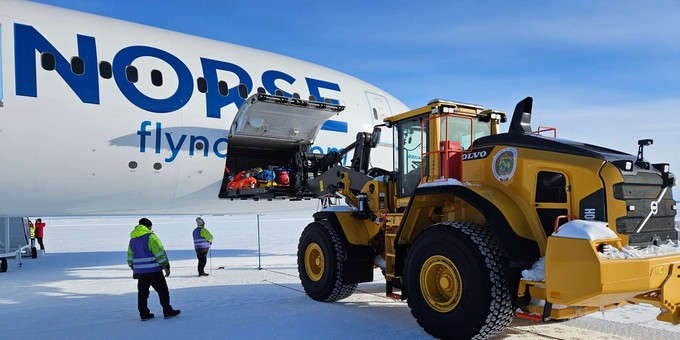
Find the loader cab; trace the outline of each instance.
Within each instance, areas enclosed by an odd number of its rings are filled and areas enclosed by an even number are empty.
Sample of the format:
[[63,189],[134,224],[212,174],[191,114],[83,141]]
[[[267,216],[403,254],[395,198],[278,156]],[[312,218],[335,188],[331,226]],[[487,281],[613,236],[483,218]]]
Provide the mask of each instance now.
[[470,104],[441,100],[432,100],[427,106],[384,119],[387,126],[394,126],[394,169],[397,174],[398,188],[398,198],[407,200],[421,183],[444,178],[454,178],[462,181],[462,162],[464,153],[468,152],[472,149],[474,141],[481,137],[499,133],[499,123],[505,121],[505,113],[492,110],[486,110],[480,105]]

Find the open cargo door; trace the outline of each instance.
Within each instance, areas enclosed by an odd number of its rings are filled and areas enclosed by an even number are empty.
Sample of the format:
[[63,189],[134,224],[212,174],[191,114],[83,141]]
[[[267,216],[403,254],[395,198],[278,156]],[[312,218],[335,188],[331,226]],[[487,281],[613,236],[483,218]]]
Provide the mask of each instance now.
[[304,159],[319,131],[326,120],[344,110],[344,106],[310,100],[302,100],[296,96],[292,98],[258,93],[248,98],[240,108],[236,115],[229,131],[227,157],[225,174],[220,191],[219,198],[247,199],[295,197],[299,192],[295,180],[301,164],[296,164],[296,158]]

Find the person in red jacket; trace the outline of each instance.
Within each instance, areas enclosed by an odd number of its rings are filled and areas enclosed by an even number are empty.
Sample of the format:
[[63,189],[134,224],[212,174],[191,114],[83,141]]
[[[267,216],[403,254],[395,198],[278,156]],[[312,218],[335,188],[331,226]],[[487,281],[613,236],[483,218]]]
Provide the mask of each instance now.
[[43,237],[44,235],[44,228],[46,225],[39,217],[36,221],[35,226],[35,235],[37,239],[40,246],[40,249],[44,251]]

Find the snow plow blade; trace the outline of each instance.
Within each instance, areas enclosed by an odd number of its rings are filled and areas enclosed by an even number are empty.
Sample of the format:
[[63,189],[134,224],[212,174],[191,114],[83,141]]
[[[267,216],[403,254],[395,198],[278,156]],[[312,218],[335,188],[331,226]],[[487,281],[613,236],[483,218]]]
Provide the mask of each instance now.
[[604,245],[622,250],[622,244],[620,238],[592,240],[550,236],[548,242],[546,257],[546,276],[545,289],[547,301],[553,304],[574,307],[598,307],[631,303],[644,303],[659,307],[661,312],[656,319],[674,324],[680,323],[680,253],[659,254],[641,258],[609,258],[600,251]]
[[670,272],[668,277],[661,287],[661,295],[660,300],[662,304],[661,308],[662,312],[657,316],[657,320],[662,321],[669,322],[675,325],[680,324],[680,263],[674,263],[669,270]]

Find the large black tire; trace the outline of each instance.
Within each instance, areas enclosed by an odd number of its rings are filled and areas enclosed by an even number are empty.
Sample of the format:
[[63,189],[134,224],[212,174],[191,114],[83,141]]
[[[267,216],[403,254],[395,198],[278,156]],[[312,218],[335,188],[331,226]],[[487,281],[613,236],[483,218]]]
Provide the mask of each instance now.
[[299,277],[306,293],[314,300],[328,302],[334,302],[349,297],[357,289],[357,283],[345,284],[343,280],[342,269],[344,264],[347,259],[347,255],[339,235],[335,228],[326,221],[319,221],[308,224],[300,238],[297,252]]
[[8,263],[6,259],[7,258],[1,258],[0,261],[0,272],[6,272],[8,268]]
[[37,248],[35,247],[31,247],[31,258],[36,259],[38,257],[37,254]]
[[421,233],[410,247],[406,258],[405,277],[405,288],[412,314],[423,328],[435,337],[447,339],[481,339],[491,337],[504,329],[512,321],[514,314],[511,296],[505,276],[504,268],[504,256],[490,232],[473,224],[461,222],[445,222],[432,226]]

